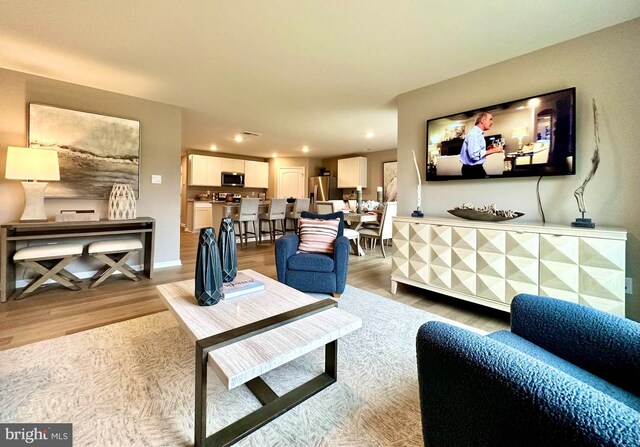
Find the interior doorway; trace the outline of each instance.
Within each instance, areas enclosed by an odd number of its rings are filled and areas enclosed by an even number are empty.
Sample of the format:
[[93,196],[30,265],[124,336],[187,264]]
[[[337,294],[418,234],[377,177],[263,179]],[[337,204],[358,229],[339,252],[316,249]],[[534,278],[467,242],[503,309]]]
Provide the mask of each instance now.
[[305,185],[306,176],[305,167],[280,167],[278,171],[277,198],[287,198],[291,197],[298,198],[302,198],[306,196]]

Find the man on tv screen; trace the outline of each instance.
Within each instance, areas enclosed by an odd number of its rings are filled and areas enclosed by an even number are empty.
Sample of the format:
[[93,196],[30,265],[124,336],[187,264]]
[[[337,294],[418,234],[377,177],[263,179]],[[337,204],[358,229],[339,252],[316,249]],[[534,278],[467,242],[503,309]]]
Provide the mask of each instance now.
[[469,178],[483,178],[487,176],[483,166],[487,156],[491,154],[503,152],[502,146],[498,144],[493,144],[487,149],[484,137],[484,131],[489,130],[493,124],[493,119],[491,113],[487,112],[481,112],[476,116],[475,125],[468,133],[463,143],[460,154],[460,160],[462,164],[462,176]]

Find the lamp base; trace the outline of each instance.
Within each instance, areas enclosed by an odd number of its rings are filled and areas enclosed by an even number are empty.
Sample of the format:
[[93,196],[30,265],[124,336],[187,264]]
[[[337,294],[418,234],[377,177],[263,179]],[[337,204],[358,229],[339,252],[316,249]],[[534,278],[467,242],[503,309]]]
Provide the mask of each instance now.
[[422,211],[418,210],[414,210],[411,215],[411,217],[423,218],[424,217],[424,213]]
[[22,215],[20,219],[21,222],[47,221],[47,218],[44,207],[44,194],[48,184],[47,182],[26,182],[22,182],[25,194],[25,207]]
[[577,219],[573,222],[571,224],[572,227],[591,228],[595,228],[595,225],[596,226],[594,222],[592,222],[590,218],[575,218]]

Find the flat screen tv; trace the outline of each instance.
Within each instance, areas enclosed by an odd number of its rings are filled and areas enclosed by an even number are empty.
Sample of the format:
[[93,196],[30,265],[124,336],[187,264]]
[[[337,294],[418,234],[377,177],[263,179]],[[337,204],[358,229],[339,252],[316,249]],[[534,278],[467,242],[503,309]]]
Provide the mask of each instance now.
[[[435,181],[477,178],[513,178],[533,176],[575,175],[575,87],[485,107],[427,120],[427,156],[426,181]],[[482,138],[485,150],[501,145],[502,151],[483,156]],[[483,112],[490,113],[482,116],[483,120],[475,131],[477,117]],[[489,117],[492,123],[487,129]],[[466,150],[468,155],[460,156]],[[479,133],[484,130],[481,138]],[[471,136],[467,137],[473,129]]]

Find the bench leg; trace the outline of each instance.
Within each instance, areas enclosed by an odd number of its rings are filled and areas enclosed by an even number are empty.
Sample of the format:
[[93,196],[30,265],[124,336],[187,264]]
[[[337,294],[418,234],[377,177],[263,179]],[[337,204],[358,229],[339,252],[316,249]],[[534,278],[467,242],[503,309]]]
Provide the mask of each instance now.
[[108,266],[107,270],[103,272],[101,276],[90,285],[90,288],[95,288],[105,280],[113,273],[118,270],[125,276],[135,281],[139,281],[140,279],[135,273],[135,271],[125,264],[127,260],[137,253],[137,249],[126,253],[117,261],[104,254],[98,253],[93,254],[93,256],[103,262]]
[[[63,271],[66,266],[79,256],[69,256],[62,259],[50,269],[35,261],[21,261],[26,267],[30,268],[42,276],[31,281],[18,297],[16,299],[18,300],[33,292],[48,280],[51,279],[59,283],[72,290],[80,290],[80,288],[64,277],[59,274]],[[76,276],[64,271],[67,273],[75,277]]]

